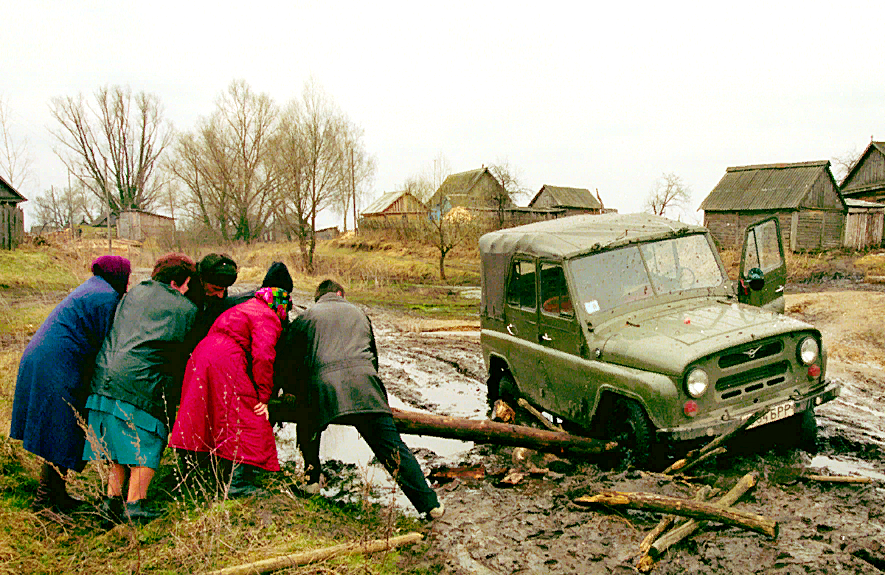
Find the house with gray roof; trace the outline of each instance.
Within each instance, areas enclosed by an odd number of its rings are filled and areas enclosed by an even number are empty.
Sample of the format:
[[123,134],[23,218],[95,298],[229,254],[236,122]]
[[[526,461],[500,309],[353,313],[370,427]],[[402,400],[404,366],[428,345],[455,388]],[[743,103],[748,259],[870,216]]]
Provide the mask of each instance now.
[[24,236],[24,216],[19,204],[27,199],[16,190],[4,178],[0,177],[0,249],[14,249],[22,240]]
[[829,160],[808,162],[728,167],[725,175],[699,206],[704,212],[704,224],[724,249],[739,248],[743,242],[744,230],[750,224],[770,216],[777,216],[786,248],[794,252],[841,248],[847,208],[831,172]]
[[877,203],[885,203],[885,142],[879,142],[871,141],[858,160],[851,168],[841,184],[841,192],[843,197]]
[[589,189],[544,185],[528,204],[528,208],[541,209],[551,209],[560,212],[559,216],[568,216],[582,214],[599,214],[604,212],[604,206],[597,194],[596,198]]
[[449,175],[433,195],[428,202],[431,210],[446,212],[453,207],[464,207],[472,211],[495,211],[512,209],[515,205],[503,187],[487,167]]

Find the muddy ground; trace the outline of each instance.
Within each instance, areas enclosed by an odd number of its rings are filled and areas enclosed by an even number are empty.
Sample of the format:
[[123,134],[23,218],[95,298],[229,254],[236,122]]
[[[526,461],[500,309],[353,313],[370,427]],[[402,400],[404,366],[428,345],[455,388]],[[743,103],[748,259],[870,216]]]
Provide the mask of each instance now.
[[[765,440],[764,427],[753,432],[758,434],[697,472],[700,481],[688,482],[602,463],[561,460],[522,450],[453,442],[437,449],[424,438],[405,436],[428,470],[441,466],[474,465],[485,470],[485,478],[457,480],[436,486],[448,511],[432,528],[429,553],[409,561],[443,563],[445,573],[466,574],[543,573],[635,573],[639,543],[661,516],[650,512],[609,509],[590,510],[573,505],[572,498],[604,489],[647,492],[688,497],[704,482],[726,491],[745,473],[756,472],[759,484],[740,500],[738,508],[777,520],[780,532],[776,539],[731,527],[713,525],[662,555],[653,573],[885,573],[885,389],[885,349],[863,329],[885,317],[885,294],[872,286],[831,287],[787,296],[788,313],[813,322],[822,330],[830,354],[828,376],[843,383],[842,397],[818,409],[819,438],[817,456],[801,451],[757,448]],[[381,357],[381,373],[395,404],[410,409],[475,418],[486,418],[485,380],[476,322],[430,322],[369,308],[376,330]],[[798,479],[801,471],[866,476],[874,481],[864,485],[827,484]],[[504,486],[501,474],[509,469],[532,470],[517,486]],[[324,458],[335,460],[335,447]]]

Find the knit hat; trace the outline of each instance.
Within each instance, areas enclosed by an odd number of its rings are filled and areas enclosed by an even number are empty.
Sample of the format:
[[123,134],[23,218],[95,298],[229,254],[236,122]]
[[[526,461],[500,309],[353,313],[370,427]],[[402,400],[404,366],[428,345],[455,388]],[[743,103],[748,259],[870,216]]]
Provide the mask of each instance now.
[[199,263],[197,267],[200,277],[203,283],[210,283],[222,287],[228,287],[236,281],[238,272],[237,265],[231,257],[225,254],[212,253],[205,256]]
[[91,267],[92,273],[108,282],[117,292],[121,294],[125,292],[128,285],[129,278],[131,271],[131,264],[129,260],[121,256],[109,255],[104,255],[93,260]]
[[273,262],[265,276],[261,287],[277,287],[282,289],[287,292],[291,292],[293,288],[293,281],[286,265],[281,262]]

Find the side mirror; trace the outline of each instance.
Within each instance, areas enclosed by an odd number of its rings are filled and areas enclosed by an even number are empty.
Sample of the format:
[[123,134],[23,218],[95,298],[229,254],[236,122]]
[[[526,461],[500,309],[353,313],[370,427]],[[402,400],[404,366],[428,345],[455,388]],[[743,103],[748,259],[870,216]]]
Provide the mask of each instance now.
[[760,268],[753,268],[748,271],[747,277],[747,282],[752,290],[757,291],[761,290],[765,284],[764,274]]

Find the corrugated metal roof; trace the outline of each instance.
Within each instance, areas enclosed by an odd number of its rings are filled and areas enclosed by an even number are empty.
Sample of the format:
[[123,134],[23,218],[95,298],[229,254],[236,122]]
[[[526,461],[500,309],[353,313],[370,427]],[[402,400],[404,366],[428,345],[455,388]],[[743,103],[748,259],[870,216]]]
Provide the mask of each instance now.
[[528,205],[533,206],[536,200],[546,191],[553,199],[552,205],[556,207],[571,208],[601,209],[602,205],[594,196],[591,191],[587,189],[544,185]]
[[726,174],[700,205],[700,210],[711,211],[726,211],[796,209],[809,191],[812,185],[821,177],[829,177],[829,161],[800,162],[799,163],[756,165],[727,168]]
[[27,199],[16,190],[0,175],[0,201],[10,201],[16,203],[23,201]]
[[384,193],[361,211],[361,215],[381,213],[388,207],[406,193],[406,191],[395,191]]

